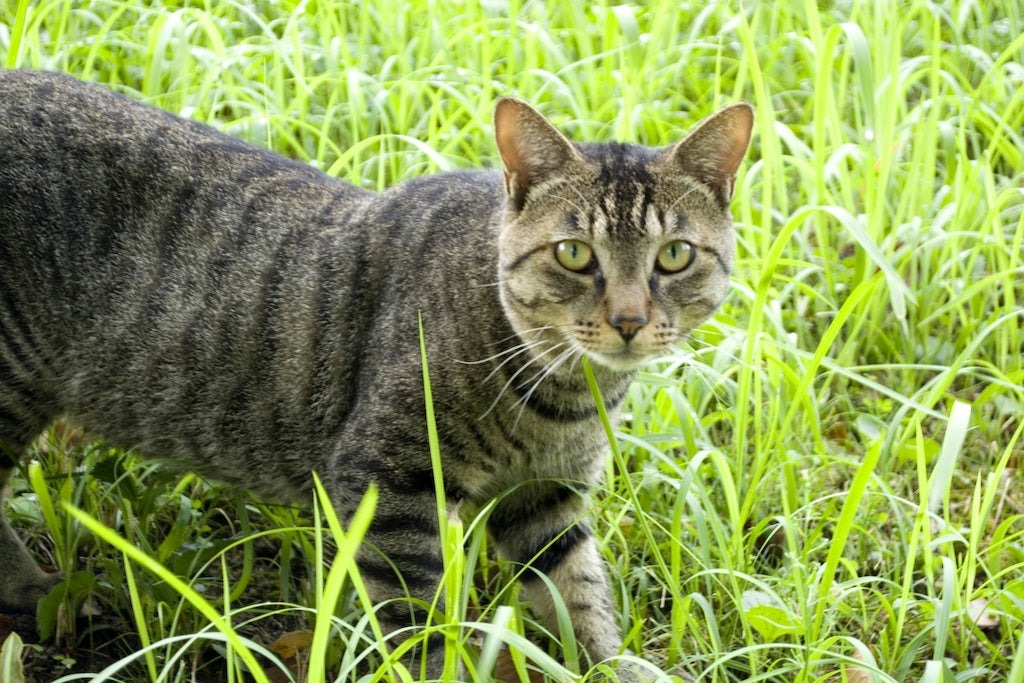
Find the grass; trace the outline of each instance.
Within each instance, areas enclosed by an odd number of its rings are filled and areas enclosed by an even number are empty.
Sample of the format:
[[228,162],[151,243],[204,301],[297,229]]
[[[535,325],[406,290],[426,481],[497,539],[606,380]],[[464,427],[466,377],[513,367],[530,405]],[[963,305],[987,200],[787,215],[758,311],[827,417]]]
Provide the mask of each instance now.
[[[496,96],[515,93],[537,105],[574,139],[668,144],[717,107],[744,98],[757,106],[756,137],[733,202],[739,249],[732,298],[678,355],[646,370],[634,386],[595,512],[630,647],[671,671],[689,671],[703,681],[1024,681],[1024,13],[1018,3],[969,1],[601,4],[524,2],[167,2],[23,0],[0,7],[0,64],[66,70],[376,189],[442,169],[497,165],[488,118]],[[312,569],[331,548],[308,512],[275,508],[92,443],[66,444],[55,430],[38,453],[54,497],[76,505],[185,580],[248,639],[276,630],[328,628],[299,604],[316,605],[325,588]],[[84,628],[63,610],[52,626],[66,653],[51,667],[76,667],[93,650],[133,653],[142,638],[154,648],[115,680],[242,680],[238,647],[212,635],[212,618],[56,507],[45,516],[29,494],[12,499],[11,517],[26,528],[38,550],[66,570],[82,572],[74,605],[102,602]],[[522,651],[556,675],[565,669],[521,636],[530,618],[504,586],[512,571],[489,560],[479,526],[469,519],[462,532],[468,553],[450,552],[459,622],[486,621],[481,681],[500,639],[515,642],[513,662],[522,672]],[[373,647],[372,621],[347,591],[330,625],[347,645],[323,659],[345,680]],[[476,657],[455,640],[450,657]]]

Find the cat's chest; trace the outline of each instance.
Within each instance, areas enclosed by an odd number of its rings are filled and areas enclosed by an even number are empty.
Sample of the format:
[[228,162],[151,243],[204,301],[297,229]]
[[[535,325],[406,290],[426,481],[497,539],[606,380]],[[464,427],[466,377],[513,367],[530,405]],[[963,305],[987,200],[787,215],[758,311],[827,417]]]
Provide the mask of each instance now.
[[488,427],[495,430],[484,439],[474,439],[471,445],[452,461],[452,473],[469,497],[483,501],[528,481],[557,480],[587,484],[596,483],[600,478],[608,451],[608,441],[599,420],[595,418],[568,422],[557,422],[533,416],[520,416],[510,425],[502,425],[499,419]]

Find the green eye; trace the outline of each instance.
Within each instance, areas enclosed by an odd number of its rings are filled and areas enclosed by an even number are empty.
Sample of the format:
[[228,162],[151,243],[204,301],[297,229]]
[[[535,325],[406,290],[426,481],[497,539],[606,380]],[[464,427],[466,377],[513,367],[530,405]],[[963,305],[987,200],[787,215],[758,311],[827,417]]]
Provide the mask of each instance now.
[[567,269],[576,272],[582,272],[591,268],[594,262],[593,251],[590,246],[583,242],[576,240],[565,240],[556,244],[555,249],[555,254],[556,258],[561,265]]
[[696,255],[696,251],[690,243],[681,240],[677,240],[669,243],[660,250],[657,256],[657,265],[660,270],[666,273],[676,273],[682,271],[691,265],[694,260]]

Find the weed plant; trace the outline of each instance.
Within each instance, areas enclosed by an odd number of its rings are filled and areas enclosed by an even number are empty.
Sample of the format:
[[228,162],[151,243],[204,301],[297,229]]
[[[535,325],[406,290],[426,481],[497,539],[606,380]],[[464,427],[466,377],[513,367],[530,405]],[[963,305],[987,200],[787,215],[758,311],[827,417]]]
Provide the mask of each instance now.
[[[756,136],[733,201],[739,250],[732,297],[678,353],[645,370],[634,386],[594,511],[629,646],[674,675],[687,673],[702,681],[1024,681],[1024,10],[1014,0],[725,2],[553,3],[524,0],[225,1],[19,0],[0,5],[0,65],[64,70],[376,189],[439,170],[498,165],[489,118],[495,97],[512,93],[534,103],[572,138],[665,145],[724,103],[748,99],[757,109]],[[8,512],[42,557],[68,574],[70,591],[43,610],[45,635],[62,647],[21,650],[28,680],[287,680],[308,670],[310,681],[355,680],[366,662],[390,680],[417,680],[382,649],[350,560],[358,525],[343,533],[314,511],[263,506],[238,493],[83,439],[71,440],[58,428],[39,444]],[[446,525],[448,620],[449,674],[464,660],[476,680],[490,681],[499,660],[506,680],[527,680],[529,668],[566,681],[580,665],[571,636],[541,638],[515,593],[513,569],[490,558],[479,519]],[[266,645],[281,633],[313,633],[311,650]]]

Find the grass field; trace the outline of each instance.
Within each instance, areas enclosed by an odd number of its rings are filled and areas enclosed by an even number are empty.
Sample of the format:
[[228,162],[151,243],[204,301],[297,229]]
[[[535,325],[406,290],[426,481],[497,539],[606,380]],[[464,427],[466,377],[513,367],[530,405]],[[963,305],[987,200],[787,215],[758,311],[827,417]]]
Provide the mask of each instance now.
[[[617,5],[488,0],[479,3],[423,0],[141,3],[118,0],[16,0],[0,5],[0,66],[65,70],[374,188],[440,170],[497,165],[489,117],[496,96],[513,93],[533,103],[574,139],[667,144],[719,106],[745,99],[757,107],[756,135],[733,202],[739,246],[732,297],[677,355],[647,369],[633,389],[595,512],[629,646],[670,673],[710,681],[1024,681],[1024,56],[1024,9],[1015,1],[653,2]],[[21,652],[27,680],[243,680],[243,658],[286,632],[313,631],[310,680],[355,680],[354,666],[374,648],[356,591],[342,591],[335,624],[345,647],[325,638],[332,621],[295,606],[329,603],[340,576],[312,578],[321,554],[350,552],[345,538],[323,547],[311,512],[278,508],[109,449],[58,426],[40,443],[34,467],[17,480],[9,514],[44,560],[72,575],[72,596],[43,609],[49,641]],[[554,677],[568,678],[556,641],[520,642],[531,617],[502,586],[512,570],[488,558],[478,527],[466,524],[465,575],[453,578],[457,622],[495,622],[480,658],[478,680],[489,680],[490,644],[508,639]],[[129,541],[118,551],[59,506],[67,500]],[[191,590],[157,578],[129,546],[191,583]],[[478,657],[463,636],[451,641],[451,660]],[[126,668],[103,679],[75,675],[108,666]]]

